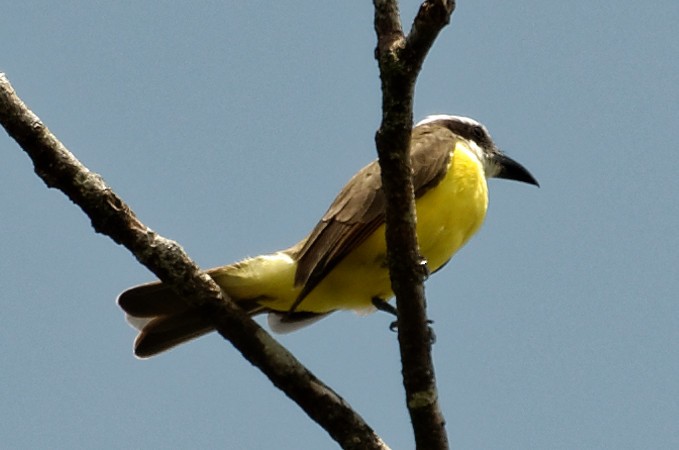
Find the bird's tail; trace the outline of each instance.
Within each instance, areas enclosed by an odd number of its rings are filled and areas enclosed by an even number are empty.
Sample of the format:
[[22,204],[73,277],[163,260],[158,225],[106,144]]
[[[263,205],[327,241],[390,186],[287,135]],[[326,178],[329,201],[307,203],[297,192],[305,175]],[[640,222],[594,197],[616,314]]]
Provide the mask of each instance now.
[[[277,332],[289,332],[314,322],[327,315],[322,313],[286,312],[295,300],[298,289],[294,288],[295,261],[288,253],[281,252],[247,259],[238,263],[209,270],[208,273],[229,297],[235,301],[250,315],[268,312],[270,327]],[[154,282],[133,287],[123,292],[118,298],[118,304],[125,312],[129,323],[140,332],[134,342],[134,354],[140,358],[147,358],[213,331],[212,322],[201,309],[192,307],[170,287],[160,282]]]

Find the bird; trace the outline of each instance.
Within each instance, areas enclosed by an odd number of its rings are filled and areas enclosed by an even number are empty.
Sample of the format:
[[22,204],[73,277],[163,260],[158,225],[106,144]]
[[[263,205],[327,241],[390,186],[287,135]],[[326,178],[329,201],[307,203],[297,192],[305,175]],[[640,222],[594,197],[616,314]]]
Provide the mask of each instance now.
[[[235,263],[210,269],[206,272],[228,296],[250,315],[267,313],[269,328],[276,333],[287,333],[311,324],[338,310],[353,310],[360,313],[368,313],[380,309],[393,312],[397,310],[388,303],[393,296],[389,275],[385,237],[385,201],[379,164],[376,159],[356,173],[343,188],[311,232],[296,244],[284,250],[245,259]],[[438,114],[429,116],[413,126],[410,144],[410,158],[416,210],[416,231],[421,255],[430,274],[439,271],[477,231],[484,221],[488,205],[488,179],[501,178],[539,186],[538,182],[526,168],[502,152],[495,144],[486,127],[474,119],[462,116]],[[167,285],[157,281],[130,288],[118,296],[117,302],[126,314],[128,322],[140,331],[134,342],[134,353],[139,358],[147,358],[215,330],[209,319],[198,307],[191,306]]]

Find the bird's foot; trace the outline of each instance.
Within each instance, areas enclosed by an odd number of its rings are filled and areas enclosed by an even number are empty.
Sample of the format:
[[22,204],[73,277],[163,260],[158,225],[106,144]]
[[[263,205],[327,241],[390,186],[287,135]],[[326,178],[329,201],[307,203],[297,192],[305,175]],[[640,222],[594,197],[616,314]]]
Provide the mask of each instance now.
[[[373,298],[372,303],[375,307],[377,309],[381,311],[386,312],[398,318],[398,313],[397,308],[385,301],[380,298]],[[432,326],[434,322],[433,320],[427,320],[427,324],[430,337],[430,341],[433,345],[436,341],[436,336]],[[393,332],[397,332],[398,328],[398,320],[393,320],[389,326],[389,330]]]

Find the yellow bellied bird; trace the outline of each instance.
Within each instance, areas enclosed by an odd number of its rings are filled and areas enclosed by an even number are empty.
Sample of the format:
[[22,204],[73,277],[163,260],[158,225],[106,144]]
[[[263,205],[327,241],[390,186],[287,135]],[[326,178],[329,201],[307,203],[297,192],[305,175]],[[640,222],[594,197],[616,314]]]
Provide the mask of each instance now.
[[[277,332],[293,331],[338,310],[370,311],[376,309],[394,309],[387,303],[393,295],[386,261],[385,226],[385,197],[382,189],[379,163],[375,160],[355,174],[334,200],[325,214],[307,237],[288,249],[211,269],[207,272],[227,295],[251,315],[267,313],[270,328]],[[462,247],[479,228],[484,220],[488,203],[487,179],[501,178],[539,185],[529,171],[500,151],[483,125],[466,117],[436,114],[421,121],[412,130],[410,153],[416,202],[416,230],[421,253],[431,273],[437,271]],[[118,302],[127,315],[128,321],[140,331],[135,341],[134,352],[140,358],[149,357],[214,330],[209,321],[199,309],[191,307],[169,287],[159,281],[130,288],[119,296]]]

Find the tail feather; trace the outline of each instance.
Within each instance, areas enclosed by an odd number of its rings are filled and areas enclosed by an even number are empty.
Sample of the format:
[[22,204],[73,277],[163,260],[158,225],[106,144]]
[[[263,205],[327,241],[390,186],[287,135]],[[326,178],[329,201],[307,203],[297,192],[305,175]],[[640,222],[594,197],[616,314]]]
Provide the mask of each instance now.
[[131,317],[144,318],[149,318],[160,316],[178,314],[190,309],[188,305],[182,298],[166,285],[160,282],[154,282],[133,287],[120,294],[117,300],[120,307]]
[[143,329],[135,340],[134,349],[135,355],[140,358],[147,358],[172,348],[180,344],[199,337],[214,330],[209,321],[203,315],[199,309],[193,310],[188,310],[181,314],[161,317],[151,320]]
[[177,294],[169,287],[159,282],[154,282],[130,288],[118,297],[118,304],[127,314],[127,321],[141,332],[135,340],[134,349],[136,357],[147,358],[187,341],[203,335],[212,330],[209,321],[202,317],[199,310],[193,309]]
[[[269,322],[272,330],[281,333],[287,333],[315,322],[332,311],[320,313],[299,311],[286,312],[295,299],[293,283],[295,268],[295,262],[287,252],[279,252],[274,254],[251,258],[232,265],[215,268],[207,271],[220,287],[250,315],[270,313]],[[127,315],[127,321],[140,332],[135,341],[134,350],[136,357],[147,358],[178,345],[206,334],[213,330],[209,317],[205,317],[200,309],[192,307],[169,287],[161,282],[155,282],[132,287],[119,295],[117,302]],[[281,292],[291,297],[278,297]]]

